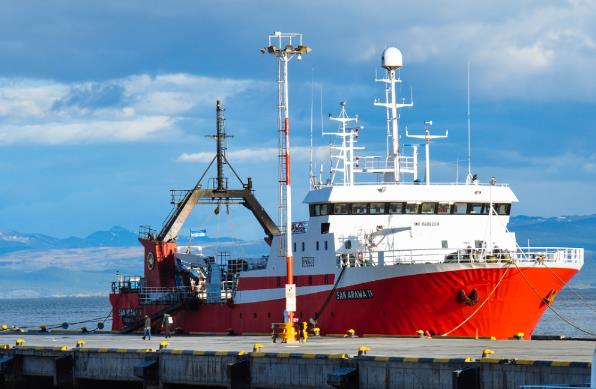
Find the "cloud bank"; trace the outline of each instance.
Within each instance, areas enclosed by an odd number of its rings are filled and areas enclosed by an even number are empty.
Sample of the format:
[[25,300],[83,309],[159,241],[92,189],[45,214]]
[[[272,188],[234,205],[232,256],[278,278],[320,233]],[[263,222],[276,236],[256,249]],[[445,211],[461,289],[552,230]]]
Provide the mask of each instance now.
[[174,136],[183,132],[182,122],[190,116],[200,120],[202,107],[211,107],[216,98],[225,99],[234,95],[241,95],[252,89],[259,89],[260,83],[249,80],[211,78],[187,74],[163,74],[155,76],[142,74],[119,79],[96,82],[85,82],[63,83],[46,80],[16,79],[0,78],[0,145],[21,144],[44,144],[49,145],[68,144],[128,142],[153,140],[166,136]]

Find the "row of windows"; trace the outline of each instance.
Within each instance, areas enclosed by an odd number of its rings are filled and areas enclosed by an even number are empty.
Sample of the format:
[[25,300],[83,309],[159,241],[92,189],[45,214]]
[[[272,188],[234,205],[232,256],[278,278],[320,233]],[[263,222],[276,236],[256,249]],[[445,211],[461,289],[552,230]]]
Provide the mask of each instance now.
[[[372,202],[370,203],[338,203],[332,204],[326,203],[310,205],[310,216],[345,215],[368,215],[391,214],[472,214],[489,215],[490,203],[473,203],[457,202],[453,203],[445,202],[421,202],[417,203],[403,202]],[[492,203],[493,207],[496,213],[500,215],[510,215],[511,204],[505,203]]]
[[[305,243],[305,241],[302,241],[301,244],[301,251],[304,252],[306,248]],[[320,249],[320,242],[318,241],[316,241],[315,246],[316,251],[319,251]],[[328,241],[324,240],[326,241],[323,241],[324,245],[324,250],[327,251],[328,249]],[[297,250],[297,242],[294,242],[293,245],[293,251],[296,252]]]

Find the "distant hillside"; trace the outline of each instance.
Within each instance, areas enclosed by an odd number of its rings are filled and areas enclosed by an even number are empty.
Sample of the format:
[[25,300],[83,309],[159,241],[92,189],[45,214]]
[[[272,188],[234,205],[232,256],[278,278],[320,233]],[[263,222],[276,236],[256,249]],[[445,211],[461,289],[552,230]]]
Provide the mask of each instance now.
[[508,226],[509,230],[515,232],[518,242],[522,246],[526,246],[529,238],[531,246],[547,246],[551,247],[555,246],[582,247],[588,250],[596,251],[596,215],[589,215],[587,216],[570,216],[546,218],[525,216],[516,216],[512,217]]
[[125,247],[139,244],[138,243],[136,234],[118,226],[115,226],[106,231],[98,231],[91,234],[84,238],[72,237],[61,239],[37,233],[22,233],[10,230],[0,231],[0,254],[22,250],[53,249],[81,248],[94,247]]

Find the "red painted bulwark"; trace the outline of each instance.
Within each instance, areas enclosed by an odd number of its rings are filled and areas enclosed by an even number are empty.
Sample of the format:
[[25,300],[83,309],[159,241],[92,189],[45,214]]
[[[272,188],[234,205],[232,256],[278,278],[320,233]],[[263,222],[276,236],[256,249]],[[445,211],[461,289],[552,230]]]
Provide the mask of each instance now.
[[[175,242],[158,242],[153,240],[143,239],[139,239],[144,248],[144,272],[145,286],[150,287],[171,287],[175,286],[175,255],[177,246]],[[147,258],[151,252],[154,258],[154,263],[152,269],[149,268]]]
[[[499,339],[508,338],[521,331],[528,338],[547,307],[542,300],[553,290],[558,292],[578,270],[565,268],[522,268],[523,276],[516,267],[502,268],[478,268],[404,276],[360,284],[336,290],[318,322],[322,333],[344,333],[351,328],[362,334],[413,335],[420,329],[439,335],[449,332],[451,336],[494,336]],[[174,315],[175,325],[187,332],[233,332],[239,334],[250,332],[269,332],[273,323],[283,320],[284,299],[241,304],[200,304],[196,307],[183,309]],[[299,288],[296,315],[301,321],[308,321],[321,307],[331,290],[301,296]],[[123,327],[118,308],[139,308],[137,294],[110,295],[114,310],[114,330]],[[457,298],[462,289],[468,296],[474,288],[479,295],[475,305],[469,305]],[[365,294],[351,295],[353,290],[366,290]],[[489,298],[488,296],[502,277],[502,281]],[[148,312],[157,311],[162,307],[152,307]]]

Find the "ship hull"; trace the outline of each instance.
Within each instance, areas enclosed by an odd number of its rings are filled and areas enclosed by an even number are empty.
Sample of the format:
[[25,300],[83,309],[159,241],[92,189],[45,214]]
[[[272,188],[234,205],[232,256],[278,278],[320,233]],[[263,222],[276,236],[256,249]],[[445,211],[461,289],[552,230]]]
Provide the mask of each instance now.
[[[348,268],[335,289],[334,285],[298,287],[297,316],[302,321],[318,316],[317,325],[323,334],[342,334],[353,328],[359,335],[415,335],[419,329],[434,335],[495,337],[503,340],[521,333],[528,339],[544,312],[557,294],[579,269],[575,267],[547,267],[541,264],[519,267],[509,264],[419,264],[366,268]],[[187,305],[173,313],[175,326],[188,333],[231,333],[238,334],[269,333],[273,322],[282,322],[285,303],[283,288],[238,291],[234,303]],[[165,307],[157,305],[139,305],[137,293],[120,293],[110,295],[113,311],[113,330],[121,330],[126,320],[139,319],[144,313],[154,313]]]

